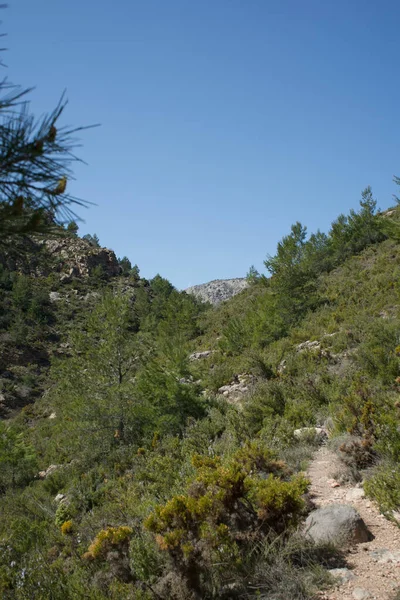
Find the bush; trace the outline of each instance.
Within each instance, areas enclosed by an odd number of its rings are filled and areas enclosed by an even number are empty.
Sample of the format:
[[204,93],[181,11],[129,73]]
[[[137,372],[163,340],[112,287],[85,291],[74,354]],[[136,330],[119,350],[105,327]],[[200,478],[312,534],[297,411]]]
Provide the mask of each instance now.
[[74,524],[72,520],[67,520],[69,521],[65,521],[61,526],[61,531],[62,535],[68,535],[72,533],[74,529]]
[[25,485],[33,478],[37,467],[37,461],[33,448],[24,441],[22,433],[17,432],[15,428],[0,422],[0,493],[6,491],[7,489]]
[[132,535],[133,531],[130,527],[124,526],[118,527],[109,527],[106,529],[99,532],[89,547],[86,557],[94,559],[104,559],[109,551],[113,549],[118,549],[119,552],[126,552],[129,541]]
[[[226,567],[240,570],[246,551],[265,536],[291,530],[297,523],[303,507],[302,495],[307,487],[307,481],[300,476],[289,480],[287,467],[259,442],[253,442],[240,449],[225,465],[219,457],[214,458],[195,456],[192,462],[198,474],[188,487],[186,493],[175,496],[163,506],[157,506],[145,521],[145,527],[154,534],[159,548],[168,553],[175,567],[186,582],[189,588],[197,593],[202,593],[202,581],[208,569],[213,568],[218,579],[223,580]],[[225,565],[222,570],[214,565]]]
[[388,462],[379,466],[365,482],[364,487],[366,494],[377,502],[382,512],[390,517],[391,511],[398,511],[400,508],[400,471],[398,465],[390,462]]

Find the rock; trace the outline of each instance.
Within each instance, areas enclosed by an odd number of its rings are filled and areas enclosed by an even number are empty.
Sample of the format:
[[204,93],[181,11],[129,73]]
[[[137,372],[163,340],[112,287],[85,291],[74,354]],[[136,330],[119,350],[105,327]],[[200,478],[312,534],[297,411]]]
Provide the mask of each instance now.
[[319,341],[312,341],[308,340],[302,343],[301,343],[296,346],[296,351],[299,352],[314,350],[313,351],[319,350],[321,346]]
[[49,298],[50,302],[57,302],[63,299],[60,293],[55,291],[51,291],[49,294]]
[[320,443],[326,440],[328,436],[326,429],[318,427],[306,427],[294,430],[293,434],[297,439],[313,437]]
[[346,494],[346,501],[349,502],[354,502],[359,500],[365,497],[365,493],[363,489],[361,488],[350,488]]
[[342,584],[346,583],[352,580],[356,577],[352,571],[346,568],[338,568],[334,569],[329,569],[328,572],[334,577],[338,579],[339,579],[341,585]]
[[400,524],[400,512],[398,511],[393,510],[391,514],[392,518],[398,523],[396,524]]
[[282,375],[286,369],[287,367],[287,362],[284,358],[279,364],[277,370],[278,375]]
[[310,513],[306,520],[305,526],[306,534],[312,538],[315,542],[343,542],[360,543],[370,541],[373,537],[359,514],[353,506],[342,504],[330,504],[330,505],[320,508]]
[[232,297],[248,287],[249,284],[246,278],[235,278],[237,279],[216,280],[203,284],[197,285],[190,287],[185,290],[188,294],[192,294],[202,301],[211,303],[215,305]]
[[211,350],[207,350],[205,351],[195,352],[190,355],[189,358],[190,361],[194,361],[202,359],[209,357],[212,353],[212,351]]
[[386,217],[391,216],[396,213],[396,209],[389,209],[380,214],[382,214],[383,217]]
[[52,412],[49,416],[48,418],[51,419],[55,419],[57,415],[56,414],[55,412]]
[[53,473],[59,468],[59,465],[57,465],[51,464],[46,470],[42,471],[39,472],[38,475],[40,479],[45,479]]
[[388,563],[400,564],[400,551],[392,551],[385,549],[377,549],[370,552],[371,557],[379,563],[383,564]]
[[372,598],[372,596],[370,592],[362,588],[355,588],[353,591],[352,595],[355,600],[367,600],[368,598]]
[[255,379],[254,377],[248,374],[239,374],[241,375],[236,375],[234,380],[230,384],[223,386],[218,389],[218,393],[224,396],[228,401],[233,403],[241,401],[246,394],[250,391],[250,386],[254,383]]
[[[62,283],[67,283],[75,277],[80,278],[84,278],[89,276],[95,268],[100,267],[106,277],[111,277],[119,274],[121,270],[114,252],[111,249],[94,247],[85,240],[78,237],[63,237],[59,238],[51,238],[37,242],[38,246],[44,245],[50,256],[58,259],[58,269]],[[48,273],[42,273],[44,276]]]
[[66,496],[64,494],[60,493],[59,493],[55,496],[54,501],[57,503],[61,503],[65,501],[66,500]]
[[71,344],[67,342],[63,342],[63,344],[62,342],[56,350],[58,354],[66,354],[71,348]]

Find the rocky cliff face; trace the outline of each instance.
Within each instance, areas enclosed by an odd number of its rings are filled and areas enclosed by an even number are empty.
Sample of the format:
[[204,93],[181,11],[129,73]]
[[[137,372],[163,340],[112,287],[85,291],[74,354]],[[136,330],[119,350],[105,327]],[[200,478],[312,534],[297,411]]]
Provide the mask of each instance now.
[[110,249],[91,246],[88,242],[79,238],[61,238],[47,240],[43,242],[46,248],[47,253],[57,261],[57,269],[60,273],[62,279],[77,277],[87,277],[92,273],[94,268],[100,267],[105,275],[111,277],[120,274],[121,270],[114,252]]
[[61,283],[67,283],[76,278],[88,278],[96,268],[107,278],[121,274],[121,270],[114,252],[110,249],[97,247],[78,237],[59,237],[44,240],[32,238],[25,240],[25,248],[23,253],[6,252],[0,253],[0,260],[4,267],[11,271],[17,271],[35,277],[46,277],[52,273],[59,273]]
[[[72,321],[76,316],[90,311],[100,294],[102,286],[117,283],[121,270],[114,252],[106,248],[95,247],[85,240],[70,236],[60,237],[44,240],[33,237],[23,241],[23,252],[9,249],[0,253],[0,265],[3,269],[3,279],[0,286],[0,383],[0,418],[33,402],[42,395],[45,389],[48,369],[53,355],[61,356],[68,353],[68,332]],[[125,291],[129,286],[129,279],[124,277],[120,279]],[[24,282],[21,288],[16,287],[17,280]]]
[[187,293],[192,294],[201,300],[215,305],[232,297],[248,287],[248,283],[246,278],[234,278],[236,279],[214,280],[210,282],[190,287],[185,290]]

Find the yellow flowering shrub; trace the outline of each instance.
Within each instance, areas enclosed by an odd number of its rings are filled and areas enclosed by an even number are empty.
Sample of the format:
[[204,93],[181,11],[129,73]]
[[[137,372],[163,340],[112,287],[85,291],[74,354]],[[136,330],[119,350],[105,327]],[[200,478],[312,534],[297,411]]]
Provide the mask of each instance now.
[[61,526],[61,531],[62,535],[67,535],[72,533],[74,528],[74,525],[72,520],[67,520],[69,521],[65,521]]
[[145,521],[145,528],[154,534],[156,542],[161,550],[168,552],[182,575],[194,582],[199,579],[199,573],[210,561],[214,564],[234,563],[239,565],[245,557],[246,549],[264,536],[289,529],[297,524],[304,505],[302,497],[307,488],[308,482],[302,475],[290,479],[288,469],[284,463],[276,460],[274,454],[259,441],[255,441],[242,448],[225,464],[217,457],[194,456],[192,462],[198,472],[184,494],[177,495],[164,504],[157,506]]
[[118,551],[124,551],[126,550],[133,532],[132,528],[125,526],[118,527],[109,527],[106,529],[100,531],[90,545],[87,553],[83,556],[88,559],[98,559],[104,558],[110,550],[114,549]]

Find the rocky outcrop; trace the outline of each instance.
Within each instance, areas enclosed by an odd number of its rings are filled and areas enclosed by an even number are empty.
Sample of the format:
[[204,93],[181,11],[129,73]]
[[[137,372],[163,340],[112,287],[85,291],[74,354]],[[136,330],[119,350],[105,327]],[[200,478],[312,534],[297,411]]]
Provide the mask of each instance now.
[[17,271],[24,274],[38,277],[42,276],[46,277],[55,272],[60,273],[60,279],[66,282],[75,277],[80,278],[89,277],[97,267],[103,277],[111,277],[119,274],[121,270],[114,252],[106,248],[95,247],[85,240],[78,237],[59,235],[48,239],[30,238],[23,239],[24,252],[14,252],[13,247],[5,251],[0,251],[0,261],[9,271]]
[[357,510],[353,507],[349,505],[333,503],[329,505],[311,512],[306,521],[305,525],[306,533],[310,537],[317,543],[322,543],[337,542],[344,543],[348,542],[355,543],[361,543],[370,541],[373,537]]
[[62,281],[76,277],[81,278],[87,277],[93,273],[94,269],[99,268],[104,276],[109,277],[115,276],[119,274],[121,270],[114,252],[111,249],[94,247],[86,241],[80,238],[62,237],[61,238],[49,239],[39,243],[44,244],[46,251],[54,261],[56,271],[60,272]]
[[206,283],[190,287],[185,290],[187,293],[195,296],[200,300],[204,302],[208,302],[214,305],[218,304],[221,302],[229,299],[248,287],[248,282],[246,278],[235,278],[237,279],[216,280]]
[[252,375],[244,373],[245,374],[236,375],[233,381],[229,382],[231,383],[223,386],[218,389],[218,393],[223,396],[224,396],[226,400],[232,403],[240,403],[243,399],[251,390],[255,383],[255,379]]
[[39,479],[45,479],[51,475],[57,470],[60,468],[60,465],[51,464],[48,468],[44,470],[39,472],[38,475]]

